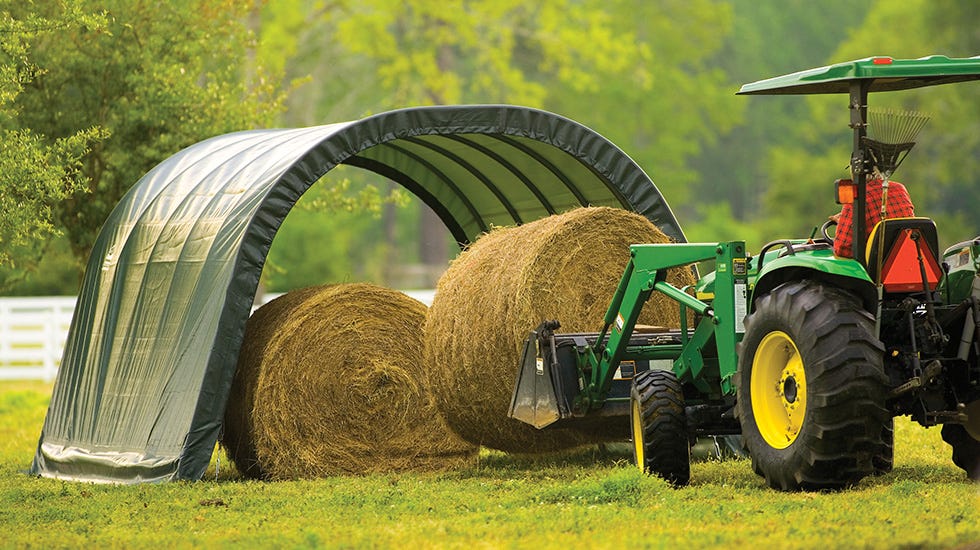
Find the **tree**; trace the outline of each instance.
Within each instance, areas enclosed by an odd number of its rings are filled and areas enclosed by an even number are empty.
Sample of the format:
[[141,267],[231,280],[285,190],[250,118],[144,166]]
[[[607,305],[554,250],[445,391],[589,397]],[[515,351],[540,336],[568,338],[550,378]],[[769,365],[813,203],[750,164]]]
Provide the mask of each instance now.
[[96,15],[86,15],[76,7],[70,6],[47,15],[30,14],[18,20],[6,12],[0,13],[0,96],[0,213],[0,291],[8,289],[36,267],[44,250],[44,244],[60,234],[55,213],[60,202],[73,194],[84,182],[80,171],[82,158],[105,133],[96,128],[78,128],[54,140],[47,139],[45,135],[20,126],[17,121],[19,112],[15,102],[26,87],[44,74],[44,69],[31,61],[30,52],[31,43],[44,33],[64,32],[70,29],[87,28],[96,32],[104,27],[104,19]]
[[[721,71],[709,69],[708,62],[719,51],[731,26],[731,10],[726,2],[707,0],[647,3],[588,0],[552,0],[544,2],[470,0],[449,5],[433,0],[388,1],[368,0],[357,2],[334,2],[312,8],[310,17],[298,17],[288,3],[278,2],[267,7],[279,15],[265,19],[293,22],[297,39],[296,76],[308,73],[315,85],[302,88],[290,98],[291,109],[284,119],[290,126],[349,120],[392,108],[443,103],[513,103],[552,110],[589,125],[613,140],[652,172],[672,204],[684,202],[693,173],[687,164],[704,146],[733,125],[739,114],[739,105],[728,97],[731,87]],[[284,222],[269,258],[276,259],[279,245],[292,249],[311,245],[291,236],[292,216]],[[374,257],[415,261],[419,257],[393,245]],[[402,218],[419,219],[399,209],[399,235],[410,234],[409,242],[420,242],[417,228],[404,226]],[[326,214],[318,221],[321,234],[333,234],[336,223]]]
[[[598,59],[586,68],[594,76],[587,86],[564,86],[559,82],[548,87],[555,92],[546,99],[547,107],[582,121],[598,130],[628,153],[649,173],[684,227],[706,194],[698,192],[695,164],[704,152],[734,128],[742,119],[745,104],[733,96],[734,83],[718,61],[733,31],[734,15],[732,2],[709,0],[654,2],[614,2],[590,7],[602,12],[615,27],[615,35],[634,41],[639,49],[637,55],[628,57],[614,51],[609,53],[611,60]],[[718,192],[713,188],[709,196]]]
[[513,103],[555,110],[598,129],[662,177],[668,195],[683,203],[694,174],[687,165],[704,144],[713,142],[737,123],[741,110],[724,73],[711,65],[732,29],[732,10],[728,2],[709,0],[640,3],[628,1],[566,0],[533,3],[517,0],[464,2],[449,10],[442,1],[422,0],[392,3],[376,0],[334,13],[326,22],[337,30],[322,35],[333,36],[349,55],[366,58],[368,67],[375,70],[374,86],[386,92],[375,109],[424,104],[455,103]]
[[[935,218],[940,229],[941,246],[980,234],[980,223],[976,218],[976,205],[980,200],[979,172],[980,140],[975,131],[980,112],[976,99],[979,83],[973,82],[898,92],[873,94],[870,102],[872,107],[922,111],[931,114],[932,120],[919,136],[917,144],[894,178],[907,183],[918,214]],[[846,100],[841,96],[803,98],[809,112],[797,130],[770,151],[767,166],[773,183],[769,188],[766,205],[772,230],[782,226],[781,236],[799,233],[819,224],[837,208],[829,199],[834,178],[850,176],[847,167],[851,147]],[[878,55],[888,55],[898,58],[914,58],[936,53],[959,57],[975,55],[980,46],[975,23],[979,7],[969,0],[916,1],[876,0],[862,23],[851,31],[827,62],[836,62]]]
[[[279,79],[260,66],[247,65],[248,52],[255,42],[245,23],[253,2],[229,0],[190,0],[185,2],[165,3],[123,0],[77,1],[82,10],[104,10],[104,27],[77,25],[38,34],[31,39],[31,62],[46,69],[30,81],[14,102],[17,112],[13,123],[54,140],[66,140],[84,128],[98,128],[101,136],[80,158],[75,184],[57,208],[58,221],[68,238],[75,257],[85,259],[104,220],[125,192],[153,166],[184,147],[217,134],[272,125],[281,110],[283,97]],[[10,7],[13,20],[28,20],[37,8],[53,10],[61,3],[49,0]]]
[[[732,101],[738,102],[745,111],[744,121],[704,149],[703,154],[694,160],[693,165],[699,176],[694,188],[700,196],[711,196],[727,204],[727,210],[712,204],[697,204],[693,215],[684,219],[684,227],[695,240],[745,238],[752,246],[761,245],[762,220],[770,216],[762,199],[771,183],[765,153],[812,123],[805,101],[798,97],[775,96],[757,97],[734,97],[741,84],[824,64],[846,36],[849,28],[860,24],[872,0],[823,0],[816,2],[805,0],[731,0],[734,11],[734,32],[726,36],[723,54],[711,62],[724,70],[735,83],[728,92]],[[746,233],[735,233],[732,228],[744,229],[745,223],[757,228]]]

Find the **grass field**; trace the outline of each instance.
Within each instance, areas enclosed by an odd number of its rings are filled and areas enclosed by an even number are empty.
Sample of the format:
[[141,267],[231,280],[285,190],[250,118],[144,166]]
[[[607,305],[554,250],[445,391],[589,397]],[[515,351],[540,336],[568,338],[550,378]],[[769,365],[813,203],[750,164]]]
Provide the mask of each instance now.
[[952,465],[938,429],[925,429],[898,418],[894,472],[866,480],[850,490],[834,493],[780,493],[767,489],[746,460],[705,460],[692,465],[692,485],[674,490],[658,479],[640,475],[626,454],[589,449],[569,454],[530,459],[483,451],[476,466],[453,473],[333,478],[291,482],[240,481],[219,452],[204,482],[125,486],[92,485],[34,478],[24,474],[33,457],[51,388],[43,383],[0,382],[0,548],[120,547],[378,547],[543,548],[622,547],[683,548],[744,545],[757,548],[980,548],[980,489]]

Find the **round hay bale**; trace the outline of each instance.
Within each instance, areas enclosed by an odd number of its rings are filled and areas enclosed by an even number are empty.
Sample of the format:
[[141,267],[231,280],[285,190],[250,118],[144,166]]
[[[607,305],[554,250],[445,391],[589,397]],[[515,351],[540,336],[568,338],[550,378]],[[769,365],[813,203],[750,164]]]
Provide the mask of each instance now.
[[[452,429],[467,441],[508,452],[527,453],[556,451],[609,438],[595,429],[549,427],[541,431],[507,416],[523,344],[528,335],[542,320],[557,319],[562,323],[561,332],[599,332],[605,313],[629,259],[629,245],[639,243],[664,243],[670,240],[646,218],[626,210],[590,206],[515,227],[496,228],[481,237],[455,259],[440,280],[426,322],[425,357],[430,386],[440,410]],[[676,303],[656,293],[643,309],[640,324],[679,327],[679,312]],[[668,280],[679,287],[694,283],[694,277],[689,268],[677,268],[668,273]]]
[[[454,435],[437,413],[422,370],[422,331],[427,307],[404,294],[368,284],[347,284],[311,288],[287,294],[258,310],[249,323],[240,361],[240,409],[247,409],[251,403],[250,437],[239,438],[239,446],[249,451],[242,455],[257,465],[246,470],[267,479],[293,479],[345,474],[440,470],[468,464],[477,450]],[[239,411],[236,424],[240,432],[249,430]],[[255,324],[256,342],[249,341]]]
[[288,292],[270,301],[253,312],[246,324],[246,329],[226,409],[221,443],[230,459],[244,477],[258,479],[266,477],[256,455],[254,435],[253,413],[255,390],[268,346],[278,332],[280,320],[296,309],[309,296],[317,291],[317,286]]

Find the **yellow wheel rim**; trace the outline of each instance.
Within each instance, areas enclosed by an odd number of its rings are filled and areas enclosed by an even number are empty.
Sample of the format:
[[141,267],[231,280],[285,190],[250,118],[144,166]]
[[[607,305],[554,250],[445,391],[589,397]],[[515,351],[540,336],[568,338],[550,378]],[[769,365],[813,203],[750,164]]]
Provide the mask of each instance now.
[[754,357],[751,370],[750,388],[752,409],[757,427],[765,441],[773,448],[784,449],[793,443],[799,434],[806,412],[806,382],[804,364],[799,352],[791,337],[782,331],[773,331],[765,336],[760,343]]
[[645,473],[645,455],[643,443],[643,431],[639,403],[635,399],[631,401],[631,416],[632,436],[637,467]]

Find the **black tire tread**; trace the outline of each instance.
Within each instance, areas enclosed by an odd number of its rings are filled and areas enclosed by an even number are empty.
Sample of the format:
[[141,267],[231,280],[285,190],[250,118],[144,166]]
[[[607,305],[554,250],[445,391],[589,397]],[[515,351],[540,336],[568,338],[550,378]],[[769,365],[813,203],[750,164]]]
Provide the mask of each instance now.
[[878,452],[873,458],[874,475],[883,475],[889,473],[893,470],[894,462],[894,419],[889,419],[885,424],[882,434],[882,445]]
[[634,378],[631,395],[633,399],[638,401],[642,420],[643,442],[645,458],[644,471],[659,476],[675,486],[687,485],[690,480],[690,448],[685,411],[683,389],[680,382],[671,371],[650,370],[638,373]]
[[[807,490],[834,490],[852,485],[890,462],[890,446],[885,440],[884,427],[892,419],[883,402],[887,380],[882,368],[883,345],[873,336],[874,318],[861,307],[854,296],[840,289],[809,280],[802,280],[783,284],[757,300],[755,311],[746,317],[746,336],[738,347],[739,367],[734,378],[739,397],[735,412],[742,425],[744,444],[752,458],[754,470],[762,475],[771,487],[784,491]],[[749,393],[749,370],[758,339],[770,330],[766,326],[787,332],[805,357],[807,380],[807,410],[803,427],[795,442],[786,449],[777,450],[765,443],[755,426],[750,398],[741,397]]]
[[975,481],[980,481],[980,442],[972,437],[961,424],[945,424],[942,429],[942,439],[952,447],[952,460],[954,464],[964,470],[968,478]]

